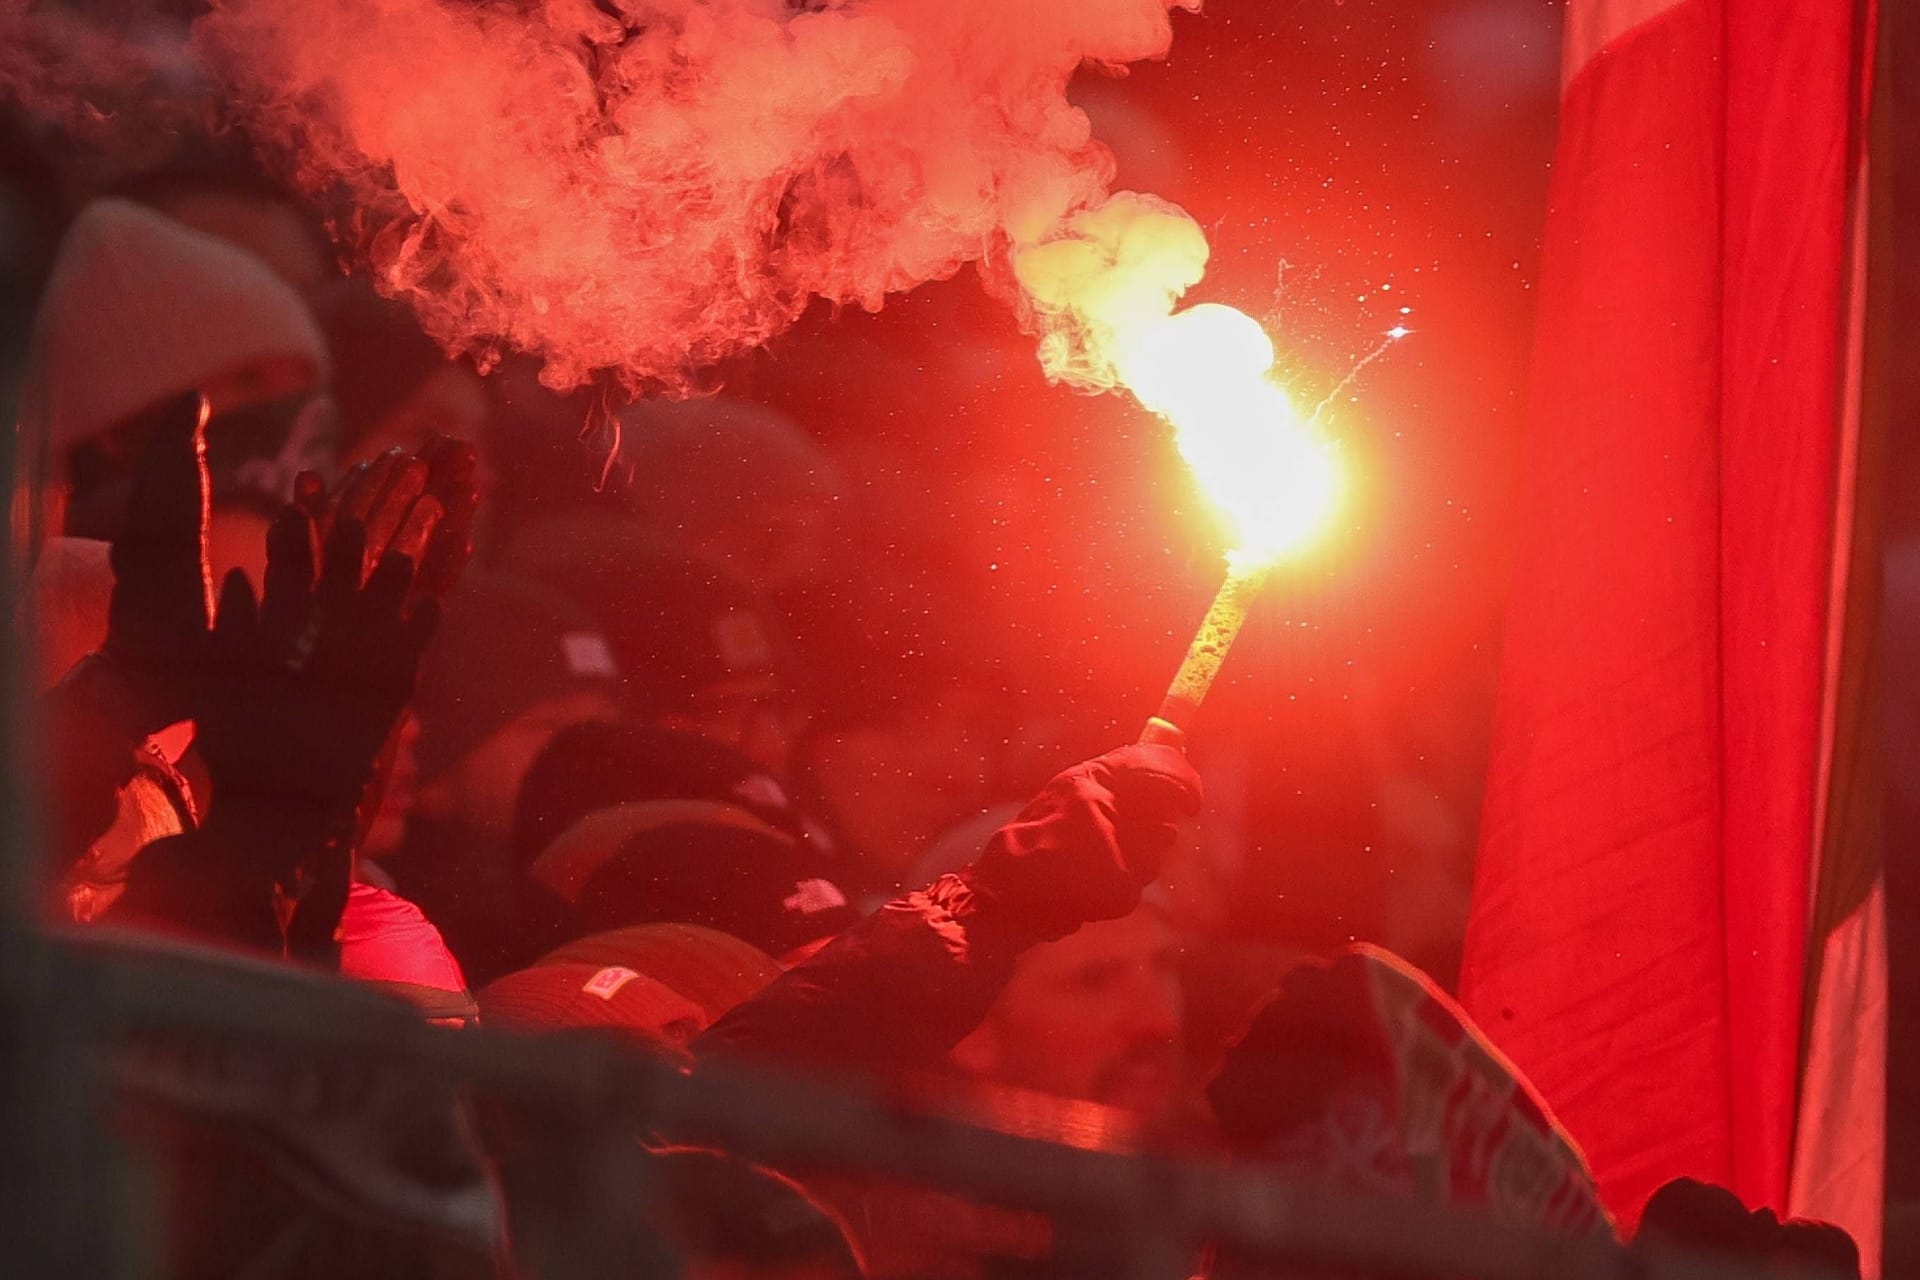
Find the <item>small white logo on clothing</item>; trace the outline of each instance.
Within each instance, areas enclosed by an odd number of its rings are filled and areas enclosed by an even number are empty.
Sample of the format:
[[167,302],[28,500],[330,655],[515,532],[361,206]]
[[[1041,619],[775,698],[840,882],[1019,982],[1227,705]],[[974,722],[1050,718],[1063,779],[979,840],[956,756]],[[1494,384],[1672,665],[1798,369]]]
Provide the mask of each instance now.
[[625,967],[614,966],[601,969],[583,984],[582,991],[596,996],[604,1000],[611,1000],[618,991],[639,976],[637,972]]

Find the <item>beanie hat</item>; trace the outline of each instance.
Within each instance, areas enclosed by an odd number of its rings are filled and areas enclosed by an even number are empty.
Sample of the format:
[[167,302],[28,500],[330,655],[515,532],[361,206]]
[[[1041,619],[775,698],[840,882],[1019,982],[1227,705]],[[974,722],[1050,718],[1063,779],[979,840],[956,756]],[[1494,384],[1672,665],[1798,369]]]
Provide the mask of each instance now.
[[[215,390],[213,412],[222,415],[324,383],[330,363],[319,331],[300,296],[251,254],[124,199],[100,199],[83,208],[62,242],[33,324],[19,407],[19,425],[27,448],[40,454],[43,480],[63,482],[66,451],[170,396],[194,389]],[[244,386],[231,376],[264,361],[286,362],[289,376],[273,385]]]
[[358,882],[351,885],[338,928],[339,970],[343,976],[378,987],[413,1002],[430,1018],[469,1020],[478,1012],[462,971],[437,928],[412,903],[384,889]]
[[[621,806],[622,810],[657,810],[660,821],[641,821],[605,862],[581,879],[573,903],[580,926],[587,929],[609,929],[625,925],[673,921],[700,924],[726,931],[777,957],[838,933],[858,919],[842,890],[810,864],[799,842],[762,824],[732,821],[724,811],[684,815],[666,811],[668,804]],[[565,836],[534,865],[533,878],[560,892],[541,872],[565,852]]]
[[801,827],[785,792],[773,777],[727,746],[693,734],[657,727],[590,721],[566,727],[554,735],[524,775],[516,805],[512,847],[522,864],[528,863],[580,818],[599,809],[631,801],[685,799],[737,806],[786,834],[799,835]]
[[790,682],[791,659],[772,604],[724,571],[702,565],[653,545],[630,519],[616,513],[590,510],[543,523],[527,531],[502,558],[503,567],[527,579],[546,583],[600,620],[626,675],[629,702],[641,716],[684,707],[699,693],[735,687],[755,692]]
[[597,625],[563,598],[535,584],[502,575],[469,571],[447,603],[436,637],[425,655],[413,708],[422,726],[417,759],[422,777],[429,780],[446,771],[494,733],[537,704],[583,691],[601,691],[616,699],[622,689],[613,652]]
[[708,1020],[701,1008],[661,981],[625,966],[566,963],[539,966],[510,973],[489,984],[477,994],[481,1015],[489,1026],[536,1033],[568,1029],[613,1028],[661,1048],[683,1046],[705,1029]]
[[584,965],[597,969],[615,966],[631,969],[661,982],[699,1007],[709,1025],[768,986],[782,972],[774,960],[751,944],[715,929],[680,922],[632,926],[583,937],[543,957],[537,965]]

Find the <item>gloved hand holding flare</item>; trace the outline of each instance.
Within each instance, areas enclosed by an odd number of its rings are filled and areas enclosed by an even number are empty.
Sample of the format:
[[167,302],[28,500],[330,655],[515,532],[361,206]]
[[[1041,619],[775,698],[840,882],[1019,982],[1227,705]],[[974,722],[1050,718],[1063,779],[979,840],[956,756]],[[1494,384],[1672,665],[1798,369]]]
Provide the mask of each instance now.
[[1201,490],[1228,528],[1227,575],[1157,713],[1148,722],[1140,741],[1179,746],[1240,627],[1252,598],[1273,569],[1290,554],[1304,548],[1326,524],[1340,497],[1341,477],[1331,446],[1298,414],[1270,373],[1275,358],[1272,343],[1256,321],[1232,307],[1202,303],[1125,334],[1113,361],[1121,379],[1143,405],[1174,425],[1178,447]]

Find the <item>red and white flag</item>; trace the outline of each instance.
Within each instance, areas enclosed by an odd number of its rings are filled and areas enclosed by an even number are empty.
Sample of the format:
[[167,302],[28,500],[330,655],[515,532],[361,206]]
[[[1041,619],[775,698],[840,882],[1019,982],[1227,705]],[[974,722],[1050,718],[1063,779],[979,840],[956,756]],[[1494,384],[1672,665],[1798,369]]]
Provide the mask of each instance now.
[[1843,741],[1857,722],[1846,679],[1858,485],[1861,259],[1872,0],[1570,0],[1561,122],[1547,224],[1518,546],[1462,991],[1473,1016],[1531,1078],[1587,1153],[1610,1208],[1628,1224],[1658,1185],[1683,1174],[1728,1185],[1752,1205],[1837,1219],[1877,1255],[1882,1027],[1885,969],[1872,842],[1842,838]]

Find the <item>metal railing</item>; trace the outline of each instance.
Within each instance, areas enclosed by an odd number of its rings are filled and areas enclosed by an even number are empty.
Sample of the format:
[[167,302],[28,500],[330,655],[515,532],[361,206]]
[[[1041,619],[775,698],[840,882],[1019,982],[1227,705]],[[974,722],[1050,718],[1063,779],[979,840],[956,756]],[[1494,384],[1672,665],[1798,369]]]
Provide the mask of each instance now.
[[[30,1057],[61,1061],[60,1073],[36,1072],[23,1082],[56,1090],[38,1104],[67,1123],[104,1089],[98,1048],[154,1034],[313,1063],[409,1073],[441,1085],[594,1118],[595,1138],[635,1147],[634,1134],[665,1135],[676,1143],[708,1144],[771,1167],[861,1173],[955,1192],[995,1205],[1045,1212],[1084,1236],[1108,1240],[1114,1276],[1180,1276],[1202,1242],[1233,1247],[1238,1256],[1331,1262],[1409,1275],[1528,1280],[1731,1280],[1748,1272],[1684,1256],[1625,1251],[1603,1241],[1553,1236],[1412,1203],[1332,1193],[1252,1166],[1095,1152],[1014,1136],[913,1109],[869,1092],[765,1069],[704,1067],[690,1074],[616,1042],[534,1040],[483,1030],[449,1030],[423,1025],[410,1009],[340,981],[212,952],[103,932],[48,934],[30,943],[34,957],[8,986],[26,998],[27,1025],[58,1031]],[[40,1136],[39,1158],[68,1165],[67,1174],[42,1187],[83,1195],[84,1212],[47,1212],[42,1226],[82,1229],[84,1240],[38,1231],[49,1265],[19,1274],[135,1274],[147,1268],[102,1226],[111,1211],[113,1149],[86,1123]],[[571,1228],[565,1265],[541,1274],[585,1277],[631,1273],[633,1220],[623,1215],[585,1213]],[[581,1159],[615,1182],[585,1204],[638,1205],[649,1191],[644,1162],[609,1160],[583,1149]]]

